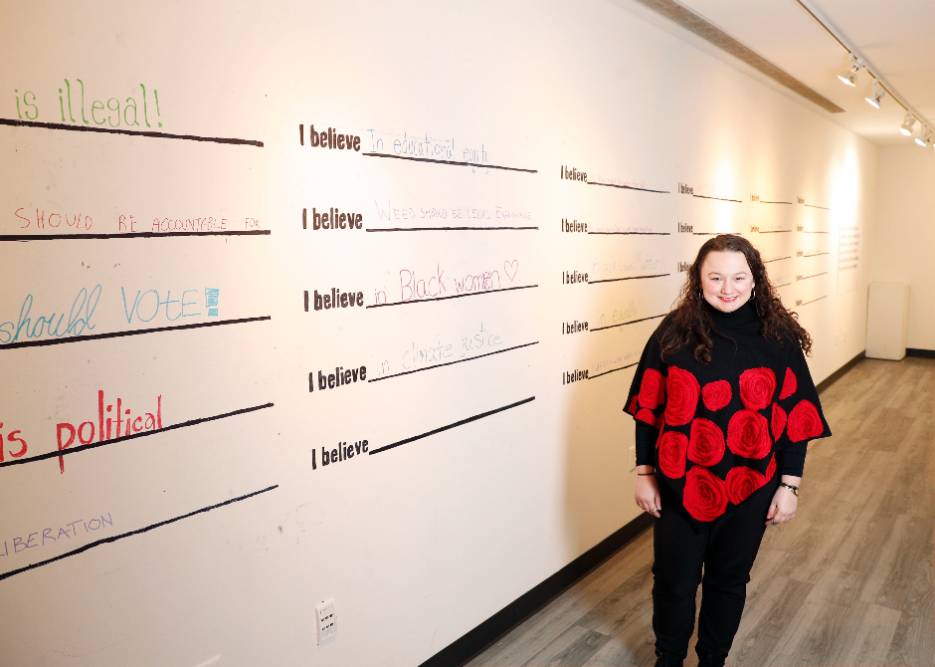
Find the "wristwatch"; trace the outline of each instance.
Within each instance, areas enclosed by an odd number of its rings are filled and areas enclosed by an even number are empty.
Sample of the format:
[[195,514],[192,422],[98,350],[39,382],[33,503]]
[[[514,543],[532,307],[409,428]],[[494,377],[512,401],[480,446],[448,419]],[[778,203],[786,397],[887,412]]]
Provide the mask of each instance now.
[[793,485],[785,482],[781,481],[779,486],[788,488],[792,491],[794,495],[798,497],[799,493],[799,487]]

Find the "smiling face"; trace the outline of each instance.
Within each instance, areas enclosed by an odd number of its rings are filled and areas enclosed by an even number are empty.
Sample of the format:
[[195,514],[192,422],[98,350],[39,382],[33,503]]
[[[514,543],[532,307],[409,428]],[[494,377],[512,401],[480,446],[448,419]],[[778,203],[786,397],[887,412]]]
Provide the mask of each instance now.
[[710,251],[705,257],[700,268],[700,280],[704,299],[712,306],[723,312],[733,312],[748,301],[754,288],[753,275],[743,253],[736,251]]

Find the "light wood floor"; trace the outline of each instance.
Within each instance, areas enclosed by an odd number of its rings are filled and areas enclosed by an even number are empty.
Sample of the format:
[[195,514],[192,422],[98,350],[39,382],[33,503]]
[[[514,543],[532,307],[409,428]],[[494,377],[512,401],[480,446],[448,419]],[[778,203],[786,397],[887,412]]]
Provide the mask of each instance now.
[[[935,427],[935,359],[908,358],[901,362],[863,360],[820,395],[834,437],[813,444],[807,459],[797,517],[790,523],[767,530],[748,586],[747,605],[727,666],[760,667],[820,666],[827,667],[935,667]],[[643,533],[575,585],[468,664],[472,667],[567,666],[650,666],[654,661],[651,624],[651,529]],[[696,666],[693,637],[685,666]]]

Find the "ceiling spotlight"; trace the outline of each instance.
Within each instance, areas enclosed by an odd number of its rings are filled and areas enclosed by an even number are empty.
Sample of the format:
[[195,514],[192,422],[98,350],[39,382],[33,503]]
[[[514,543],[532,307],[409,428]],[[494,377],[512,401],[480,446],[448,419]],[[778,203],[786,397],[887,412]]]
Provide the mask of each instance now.
[[838,74],[839,80],[844,84],[851,87],[856,87],[856,76],[862,66],[858,58],[854,54],[850,54],[850,67],[848,71],[849,72]]
[[923,129],[921,125],[914,139],[915,143],[923,148],[927,147],[930,139],[930,135],[927,131],[923,138]]
[[880,104],[881,100],[885,94],[885,92],[878,81],[874,80],[871,95],[866,97],[865,100],[868,104],[876,109],[880,109]]
[[911,113],[907,112],[899,132],[904,136],[912,136],[912,129],[915,123],[915,120]]

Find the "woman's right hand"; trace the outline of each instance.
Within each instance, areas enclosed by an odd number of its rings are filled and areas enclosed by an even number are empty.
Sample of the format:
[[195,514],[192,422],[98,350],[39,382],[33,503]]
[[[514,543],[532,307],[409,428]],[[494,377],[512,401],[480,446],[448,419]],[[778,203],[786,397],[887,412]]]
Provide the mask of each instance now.
[[659,490],[658,482],[655,475],[637,475],[636,480],[635,499],[636,503],[642,510],[647,512],[656,518],[661,518],[661,500]]

